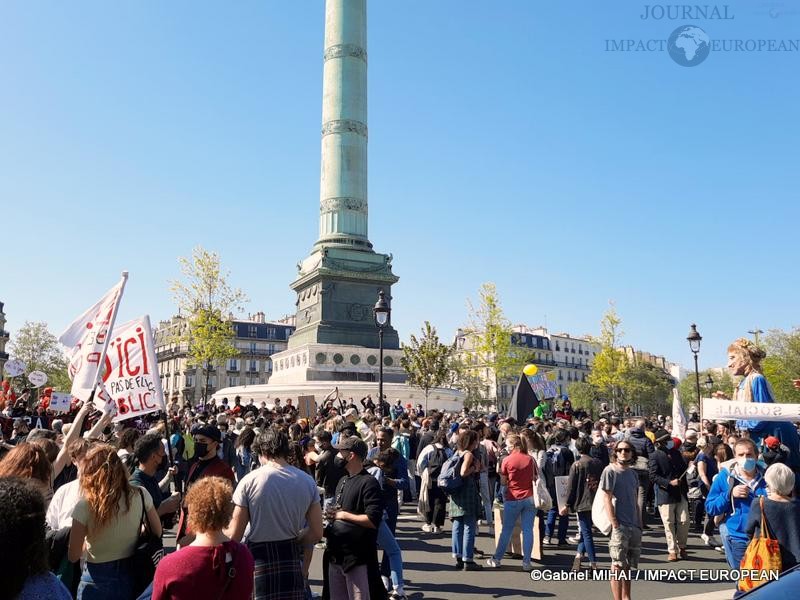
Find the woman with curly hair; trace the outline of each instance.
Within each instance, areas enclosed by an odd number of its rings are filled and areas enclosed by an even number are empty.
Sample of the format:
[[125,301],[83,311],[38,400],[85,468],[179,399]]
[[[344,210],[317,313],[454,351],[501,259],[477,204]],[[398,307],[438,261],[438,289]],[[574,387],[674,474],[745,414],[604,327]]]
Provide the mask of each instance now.
[[233,512],[232,487],[227,479],[212,476],[200,479],[188,492],[185,500],[188,507],[189,526],[197,535],[191,544],[164,558],[157,567],[153,585],[152,599],[191,598],[198,600],[223,600],[248,599],[252,596],[254,561],[252,555],[245,545],[231,540],[222,531],[230,521]]
[[[775,398],[771,387],[763,374],[761,362],[766,356],[766,351],[747,338],[739,338],[728,347],[728,369],[731,375],[744,377],[735,390],[733,400],[742,402],[773,403]],[[736,426],[742,433],[746,431],[758,448],[762,448],[762,441],[769,436],[774,436],[790,449],[788,466],[796,469],[800,467],[800,438],[791,422],[781,422],[750,420],[737,420]]]
[[38,486],[32,480],[12,477],[2,477],[0,481],[0,556],[4,557],[0,565],[0,600],[46,598],[54,600],[72,600],[69,592],[49,570],[47,547],[45,541],[45,507],[43,497]]
[[68,555],[71,562],[79,561],[85,549],[86,560],[78,590],[77,600],[131,600],[135,593],[131,558],[134,553],[141,529],[140,524],[145,514],[152,534],[160,537],[162,530],[160,519],[148,491],[129,484],[127,471],[113,446],[106,444],[100,444],[90,449],[83,460],[80,481],[82,496],[73,512],[72,528],[70,534]]

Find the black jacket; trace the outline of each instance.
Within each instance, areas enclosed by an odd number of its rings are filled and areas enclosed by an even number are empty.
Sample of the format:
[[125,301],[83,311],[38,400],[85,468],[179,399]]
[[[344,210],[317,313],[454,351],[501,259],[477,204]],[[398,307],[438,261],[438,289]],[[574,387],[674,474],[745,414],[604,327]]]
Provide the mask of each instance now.
[[[644,458],[646,462],[655,451],[654,445],[641,429],[635,428],[630,430],[625,439],[627,441],[636,449],[637,459]],[[639,470],[639,466],[635,463],[633,468]],[[647,466],[642,468],[646,473]]]
[[573,512],[583,512],[592,510],[592,506],[601,475],[604,468],[600,461],[588,455],[581,455],[580,459],[571,466],[569,474],[568,486],[569,492],[567,503],[568,508]]
[[[650,455],[649,464],[650,481],[655,485],[655,500],[657,505],[672,504],[680,502],[682,498],[686,498],[688,493],[688,484],[684,475],[687,469],[687,464],[681,453],[675,449],[668,450],[659,448]],[[670,480],[679,479],[678,487],[669,485]]]
[[325,489],[325,495],[328,499],[334,497],[339,480],[346,474],[345,470],[335,465],[335,459],[337,452],[331,449],[326,449],[321,452],[315,470],[315,479],[318,486]]

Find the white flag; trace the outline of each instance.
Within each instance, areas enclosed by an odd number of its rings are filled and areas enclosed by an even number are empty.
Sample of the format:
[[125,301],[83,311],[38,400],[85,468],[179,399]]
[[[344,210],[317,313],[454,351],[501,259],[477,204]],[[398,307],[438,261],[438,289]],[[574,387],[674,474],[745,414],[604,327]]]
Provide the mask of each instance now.
[[672,423],[672,430],[671,435],[680,439],[683,441],[687,427],[687,419],[680,401],[680,396],[677,386],[673,390]]
[[75,320],[59,338],[59,342],[67,347],[69,361],[68,372],[72,382],[71,394],[79,399],[87,401],[98,379],[98,370],[107,339],[109,327],[113,325],[112,318],[122,296],[127,273],[120,282],[112,288],[96,303]]
[[112,337],[104,363],[103,384],[118,412],[112,421],[121,421],[164,409],[165,405],[157,363],[149,317],[146,315],[114,328]]

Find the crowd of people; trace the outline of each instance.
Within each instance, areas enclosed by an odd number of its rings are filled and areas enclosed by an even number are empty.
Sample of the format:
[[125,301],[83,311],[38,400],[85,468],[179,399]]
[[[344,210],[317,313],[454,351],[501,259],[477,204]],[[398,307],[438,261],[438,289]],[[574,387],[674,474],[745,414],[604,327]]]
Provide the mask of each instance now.
[[[613,572],[638,568],[643,530],[655,527],[656,513],[664,532],[664,561],[688,560],[688,537],[693,530],[706,545],[717,549],[731,568],[738,569],[748,544],[765,522],[779,544],[783,571],[800,561],[800,510],[795,473],[800,463],[797,423],[715,422],[692,418],[682,434],[673,436],[671,417],[619,415],[602,402],[593,410],[575,411],[566,398],[550,407],[543,403],[523,422],[497,414],[449,413],[364,397],[357,402],[332,393],[313,415],[302,415],[291,400],[257,403],[237,397],[194,406],[168,402],[165,413],[117,423],[87,402],[60,416],[16,403],[2,408],[3,442],[0,452],[0,553],[5,559],[0,598],[77,598],[83,600],[154,598],[242,599],[247,598],[406,598],[402,549],[395,534],[402,505],[415,506],[420,520],[419,536],[443,535],[449,520],[453,568],[467,571],[497,569],[514,563],[529,572],[535,560],[547,567],[547,547],[575,548],[572,570],[605,568],[598,557],[595,508],[599,501],[609,525],[608,553]],[[730,370],[744,378],[738,392],[760,402],[770,389],[760,372],[760,350],[739,341],[731,346]],[[314,552],[322,552],[323,589],[311,590],[309,569]],[[611,591],[615,600],[630,598],[630,581],[612,580]],[[174,530],[176,551],[164,555],[162,533]],[[515,525],[521,530],[521,553],[514,553]]]

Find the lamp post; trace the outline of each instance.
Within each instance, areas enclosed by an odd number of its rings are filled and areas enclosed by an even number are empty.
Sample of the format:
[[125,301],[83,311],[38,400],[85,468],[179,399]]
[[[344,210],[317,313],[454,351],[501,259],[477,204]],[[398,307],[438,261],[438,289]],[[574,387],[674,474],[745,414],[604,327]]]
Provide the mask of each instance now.
[[694,356],[696,382],[697,402],[702,412],[699,372],[698,361],[698,355],[702,338],[696,328],[696,324],[691,324],[690,331],[686,339],[689,343],[690,349]]
[[384,292],[381,288],[378,295],[378,300],[375,305],[373,310],[375,323],[378,328],[379,340],[379,379],[378,406],[382,406],[383,396],[383,345],[384,329],[390,324],[390,316],[391,310],[389,305],[385,298]]
[[710,395],[710,393],[713,387],[714,383],[714,382],[710,374],[709,372],[704,382],[704,384]]

